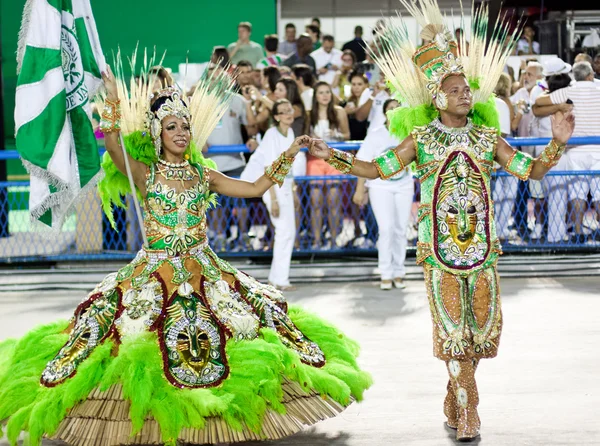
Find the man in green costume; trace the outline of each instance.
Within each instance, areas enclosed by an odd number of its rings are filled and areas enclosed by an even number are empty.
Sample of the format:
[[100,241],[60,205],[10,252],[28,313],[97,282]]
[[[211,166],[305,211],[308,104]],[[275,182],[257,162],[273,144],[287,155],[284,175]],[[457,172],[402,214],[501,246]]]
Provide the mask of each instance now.
[[[399,114],[390,117],[397,127],[407,129],[409,134],[396,148],[369,162],[359,160],[349,153],[330,148],[324,141],[313,140],[309,151],[343,172],[370,179],[392,177],[414,161],[416,165],[416,175],[421,183],[421,201],[418,212],[419,227],[417,253],[417,263],[423,264],[433,324],[434,355],[446,362],[449,375],[448,391],[444,404],[447,426],[457,430],[458,441],[469,441],[479,436],[480,422],[477,411],[478,395],[474,374],[479,360],[496,356],[500,339],[502,324],[497,270],[496,266],[501,247],[496,235],[490,180],[495,162],[520,179],[541,179],[558,161],[574,129],[574,117],[570,114],[557,113],[553,119],[552,128],[553,138],[540,156],[535,159],[511,147],[499,134],[497,127],[497,113],[490,93],[471,79],[461,61],[456,42],[451,40],[443,25],[427,24],[420,36],[429,43],[413,51],[412,60],[402,62],[402,54],[393,52],[393,44],[404,45],[384,33],[381,37],[388,38],[390,52],[378,61],[386,77],[399,79],[396,90],[408,97],[420,86],[430,103],[414,101]],[[487,55],[477,39],[485,41],[481,33],[473,33],[469,56],[475,59],[478,53],[480,62],[491,76],[499,76],[498,64],[503,58]],[[412,63],[414,76],[408,68],[402,73],[390,73]],[[438,7],[430,2],[423,2],[423,7]],[[486,85],[495,83],[492,78]]]

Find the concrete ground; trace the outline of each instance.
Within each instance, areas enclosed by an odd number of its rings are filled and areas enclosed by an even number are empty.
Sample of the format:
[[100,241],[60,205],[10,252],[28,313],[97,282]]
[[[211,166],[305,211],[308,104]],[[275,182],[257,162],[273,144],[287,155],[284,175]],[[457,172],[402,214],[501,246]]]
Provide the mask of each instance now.
[[[482,361],[477,373],[481,404],[482,434],[477,444],[494,446],[533,445],[600,445],[600,323],[599,277],[561,277],[557,278],[506,278],[501,281],[504,317],[504,329],[499,356],[495,359]],[[444,364],[432,357],[431,326],[423,281],[417,279],[408,281],[407,290],[380,291],[375,282],[333,283],[302,283],[296,291],[288,293],[289,302],[302,305],[335,323],[362,345],[361,365],[373,374],[375,385],[366,393],[364,402],[352,406],[337,418],[325,421],[289,439],[261,444],[275,446],[453,445],[455,441],[443,425],[442,403],[447,379]],[[37,324],[68,317],[85,294],[84,290],[65,290],[0,291],[0,339],[21,335]],[[45,440],[44,446],[60,444]],[[7,446],[6,440],[0,440],[0,446]]]

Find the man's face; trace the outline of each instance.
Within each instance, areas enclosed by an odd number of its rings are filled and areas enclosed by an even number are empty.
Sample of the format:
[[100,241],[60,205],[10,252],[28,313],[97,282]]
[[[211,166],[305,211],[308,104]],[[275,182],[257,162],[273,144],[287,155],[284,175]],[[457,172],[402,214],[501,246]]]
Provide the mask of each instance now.
[[448,104],[446,111],[450,114],[461,116],[467,116],[472,107],[473,96],[469,84],[464,76],[453,75],[443,80],[442,89],[447,96]]
[[285,29],[286,40],[289,42],[291,42],[296,40],[296,28],[292,27],[290,27]]
[[324,40],[322,44],[322,48],[323,48],[325,52],[330,53],[334,46],[334,42],[329,40]]
[[594,57],[592,65],[593,68],[595,73],[598,74],[600,73],[600,56],[595,56],[597,57]]
[[250,34],[249,30],[245,27],[240,26],[239,28],[238,26],[238,39],[241,40],[246,41],[244,40],[249,40],[250,36]]
[[529,37],[533,38],[535,33],[534,29],[530,26],[526,26],[523,31],[523,36],[527,38],[528,37]]
[[253,82],[252,71],[253,71],[251,67],[246,66],[242,66],[237,68],[237,82],[239,86],[243,86],[248,85]]
[[528,66],[523,74],[523,85],[527,90],[531,90],[535,85],[537,81],[543,77],[540,71],[537,67],[532,66]]

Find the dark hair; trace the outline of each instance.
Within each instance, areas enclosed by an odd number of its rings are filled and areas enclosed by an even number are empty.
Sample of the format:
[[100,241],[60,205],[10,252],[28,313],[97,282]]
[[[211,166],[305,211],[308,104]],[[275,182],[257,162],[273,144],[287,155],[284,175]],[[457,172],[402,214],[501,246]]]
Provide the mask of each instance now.
[[305,28],[310,30],[312,32],[317,34],[317,38],[320,38],[321,34],[320,28],[314,25],[310,24],[305,26]]
[[321,25],[320,19],[317,17],[313,17],[315,18],[312,18],[311,22],[314,22],[315,21]]
[[355,34],[359,32],[362,34],[363,32],[363,27],[359,25],[357,27],[356,25],[354,30]]
[[550,93],[559,89],[564,88],[570,85],[571,81],[571,77],[567,72],[562,74],[558,74],[547,77],[548,90]]
[[225,67],[229,64],[230,60],[229,54],[225,46],[214,46],[211,57],[211,62],[216,63],[223,67]]
[[253,69],[255,69],[254,68],[251,62],[247,60],[240,60],[237,64],[236,66],[239,68],[240,67],[249,67]]
[[246,28],[251,34],[252,30],[252,25],[250,22],[246,21],[242,22],[241,21],[238,25],[238,29],[239,27],[243,27]]
[[275,34],[268,34],[270,35],[265,35],[264,40],[264,45],[266,50],[272,52],[273,52],[277,51],[278,45],[278,36]]
[[327,106],[327,116],[331,130],[337,128],[339,125],[338,117],[335,111],[333,93],[331,87],[329,83],[322,81],[318,81],[314,86],[313,98],[312,105],[312,109],[310,112],[310,122],[313,127],[316,126],[319,120],[319,106],[317,100],[317,92],[320,87],[325,86],[329,89],[332,94],[331,96],[331,100]]
[[279,106],[284,104],[288,104],[292,105],[290,101],[288,99],[284,98],[285,99],[279,99],[275,101],[271,110],[271,113],[273,117],[274,118],[278,113]]
[[295,81],[290,78],[285,78],[283,77],[276,82],[281,83],[285,86],[287,92],[286,99],[291,103],[293,107],[296,106],[300,109],[301,113],[300,117],[294,119],[303,119],[303,133],[307,132],[307,127],[306,110],[303,102],[300,95],[298,87]]
[[296,28],[295,24],[290,22],[285,25],[285,29],[287,29],[291,28],[296,29]]
[[351,82],[354,77],[360,77],[367,85],[369,84],[369,80],[365,73],[364,72],[359,70],[352,70],[348,76],[348,82],[352,83]]
[[386,109],[391,102],[399,102],[397,99],[393,98],[389,98],[384,101],[382,110],[383,110],[384,115],[386,115]]
[[292,66],[292,71],[297,79],[301,79],[307,87],[311,87],[314,83],[315,80],[312,68],[306,64],[296,64]]
[[281,73],[278,67],[274,66],[268,66],[263,69],[263,76],[267,79],[270,91],[274,91],[276,86],[277,81],[281,78]]
[[332,35],[328,34],[327,34],[323,36],[322,40],[325,41],[329,41],[334,42],[334,37]]
[[298,87],[296,83],[293,79],[289,78],[285,78],[281,77],[276,83],[281,83],[285,86],[287,93],[286,97],[289,102],[294,106],[300,106],[303,116],[305,113],[305,108],[299,92]]

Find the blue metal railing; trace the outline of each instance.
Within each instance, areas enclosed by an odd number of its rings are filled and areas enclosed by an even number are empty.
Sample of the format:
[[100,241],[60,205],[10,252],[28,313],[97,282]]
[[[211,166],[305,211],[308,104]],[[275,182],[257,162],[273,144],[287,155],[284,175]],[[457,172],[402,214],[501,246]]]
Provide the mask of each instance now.
[[[542,194],[546,194],[545,200],[531,197],[529,184],[517,180],[501,171],[494,174],[492,184],[494,192],[496,221],[509,230],[505,232],[504,251],[540,251],[575,250],[600,251],[600,231],[593,203],[589,203],[583,216],[578,215],[569,198],[576,195],[583,179],[595,180],[600,188],[600,171],[550,171],[542,182]],[[130,259],[141,246],[139,224],[130,210],[117,210],[116,217],[118,232],[114,231],[100,213],[98,201],[89,200],[79,220],[74,217],[67,222],[60,237],[50,239],[29,226],[28,203],[29,181],[2,181],[0,185],[0,200],[5,199],[5,203],[0,202],[0,219],[8,218],[11,237],[0,240],[0,262],[63,261],[105,259]],[[352,202],[355,180],[354,176],[296,176],[297,226],[295,254],[375,254],[378,229],[370,204],[358,209]],[[221,197],[221,206],[207,214],[209,239],[215,251],[232,256],[270,256],[272,251],[273,232],[268,213],[260,198],[247,200]],[[329,188],[335,188],[336,200],[318,210],[311,206],[311,193],[324,185]],[[419,185],[415,182],[416,189],[408,234],[409,252],[413,252],[416,241],[416,209],[419,197]],[[506,138],[512,146],[545,145],[551,138]],[[315,246],[312,217],[319,212],[323,220],[321,246]],[[208,153],[249,153],[244,145],[229,146],[211,146]],[[600,144],[600,137],[574,137],[568,142],[573,145]],[[345,150],[358,150],[362,141],[330,142],[333,147]],[[19,159],[17,151],[0,151],[0,160]],[[328,217],[331,212],[339,215],[339,227],[332,230]],[[96,220],[83,218],[89,214],[97,214]],[[574,236],[576,225],[583,237]],[[336,184],[326,183],[322,180],[336,180]],[[536,225],[542,223],[541,233]]]

